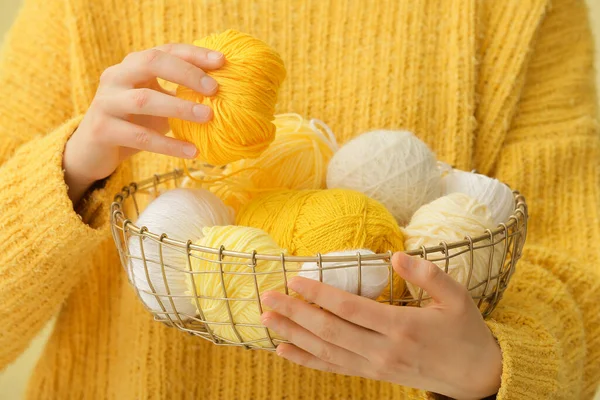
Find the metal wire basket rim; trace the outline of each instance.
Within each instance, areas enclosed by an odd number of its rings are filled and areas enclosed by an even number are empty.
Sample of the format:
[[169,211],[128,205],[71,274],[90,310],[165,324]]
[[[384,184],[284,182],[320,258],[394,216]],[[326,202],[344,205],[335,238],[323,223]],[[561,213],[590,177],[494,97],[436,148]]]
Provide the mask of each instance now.
[[[151,232],[145,227],[139,227],[129,219],[124,219],[121,226],[124,231],[128,230],[136,235],[147,237],[175,248],[185,249],[189,253],[193,251],[215,255],[219,255],[219,262],[224,257],[232,257],[251,260],[254,265],[256,260],[298,263],[311,262],[317,262],[319,265],[324,262],[351,262],[355,259],[369,261],[384,260],[389,262],[394,252],[391,250],[384,253],[366,254],[357,253],[352,255],[325,255],[318,253],[313,256],[295,256],[289,255],[284,251],[277,255],[260,254],[256,252],[240,252],[228,250],[223,247],[217,248],[207,247],[194,244],[191,240],[183,241],[169,238],[166,233],[158,234]],[[524,198],[517,190],[513,191],[515,199],[515,210],[506,223],[501,223],[493,230],[487,229],[484,234],[475,237],[465,236],[464,240],[448,243],[443,241],[437,246],[424,246],[420,249],[410,250],[401,251],[408,255],[426,257],[428,253],[440,252],[446,255],[449,250],[467,246],[471,249],[475,243],[493,239],[494,236],[507,233],[510,228],[518,224],[520,219],[527,217],[527,206]],[[120,204],[133,193],[149,185],[157,185],[164,180],[180,177],[184,174],[179,168],[173,171],[137,182],[132,183],[122,188],[121,193],[115,195],[111,208],[111,218],[113,222],[125,217]]]

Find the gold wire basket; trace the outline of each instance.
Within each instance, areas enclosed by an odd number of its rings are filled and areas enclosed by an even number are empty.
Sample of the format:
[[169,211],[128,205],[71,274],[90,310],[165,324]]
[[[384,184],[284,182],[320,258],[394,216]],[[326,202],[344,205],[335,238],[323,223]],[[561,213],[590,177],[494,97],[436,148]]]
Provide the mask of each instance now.
[[[140,204],[147,204],[165,191],[179,187],[185,175],[183,171],[178,169],[126,186],[115,196],[111,208],[111,225],[113,238],[130,283],[140,298],[153,297],[155,306],[144,305],[157,321],[220,345],[238,346],[271,350],[284,341],[273,338],[269,330],[258,324],[236,322],[229,305],[230,301],[253,301],[261,314],[262,308],[256,270],[259,263],[267,261],[277,261],[281,267],[281,271],[267,272],[280,274],[288,294],[287,281],[291,274],[295,274],[300,271],[289,266],[309,262],[316,263],[321,282],[328,263],[335,263],[333,268],[355,267],[358,275],[358,290],[360,295],[362,269],[385,265],[389,270],[389,284],[384,293],[375,301],[400,306],[423,306],[430,298],[420,289],[410,291],[404,285],[399,291],[393,278],[395,273],[391,265],[392,251],[381,254],[359,254],[352,256],[334,256],[317,254],[312,257],[231,252],[224,248],[208,248],[193,244],[192,240],[180,241],[169,238],[169,232],[150,232],[147,228],[134,223],[141,211]],[[493,230],[487,230],[477,237],[465,237],[463,241],[449,243],[443,242],[438,245],[404,252],[409,255],[416,256],[435,262],[447,272],[452,258],[467,254],[470,261],[466,286],[484,317],[489,316],[500,300],[508,285],[522,252],[526,237],[528,214],[524,197],[515,191],[515,209],[510,219]],[[184,253],[188,262],[176,271],[186,276],[194,288],[197,274],[191,267],[191,259],[209,260],[216,264],[215,273],[220,273],[223,292],[221,297],[205,297],[202,293],[184,294],[173,294],[169,287],[166,270],[175,268],[164,263],[162,251],[166,248]],[[223,274],[245,274],[253,277],[255,289],[253,296],[245,299],[227,297]],[[210,321],[205,318],[199,303],[203,297],[227,302],[229,321]],[[474,253],[490,248],[486,280],[471,284]],[[147,287],[141,288],[136,284],[133,269],[134,259],[143,264]],[[214,334],[213,328],[218,325],[229,325],[236,334],[237,340],[227,340]],[[264,329],[264,338],[249,340],[239,333],[242,327]],[[195,315],[180,312],[174,303],[183,298],[189,300],[196,310]],[[144,242],[151,243],[159,249],[158,259],[147,258],[144,254]],[[223,265],[231,264],[233,258],[237,259],[237,265],[243,265],[247,272],[224,272]],[[132,240],[139,240],[141,255],[131,254],[128,244]],[[162,282],[153,285],[149,269],[159,270]],[[497,266],[497,273],[493,273],[493,265]]]

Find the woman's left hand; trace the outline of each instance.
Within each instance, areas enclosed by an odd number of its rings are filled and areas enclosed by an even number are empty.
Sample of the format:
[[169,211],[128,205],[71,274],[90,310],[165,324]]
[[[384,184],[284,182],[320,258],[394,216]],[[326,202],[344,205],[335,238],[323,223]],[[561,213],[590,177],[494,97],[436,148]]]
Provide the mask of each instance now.
[[383,381],[420,389],[459,399],[477,399],[492,395],[499,390],[502,368],[502,359],[499,347],[466,289],[432,263],[397,252],[392,261],[394,268],[405,280],[423,288],[434,300],[424,308],[392,306],[354,295],[313,280],[297,277],[290,279],[288,286],[307,300],[321,306],[322,310],[303,301],[277,292],[267,292],[262,297],[263,303],[272,310],[262,314],[262,323],[291,343],[278,345],[277,354],[293,362],[313,369]]

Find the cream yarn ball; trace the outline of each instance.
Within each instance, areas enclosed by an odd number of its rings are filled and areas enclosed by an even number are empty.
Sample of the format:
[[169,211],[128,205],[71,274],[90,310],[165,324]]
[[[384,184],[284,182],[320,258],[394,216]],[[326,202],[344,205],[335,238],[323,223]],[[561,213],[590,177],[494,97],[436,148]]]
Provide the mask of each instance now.
[[[355,256],[355,260],[344,262],[328,262],[324,261],[321,263],[322,271],[322,282],[329,285],[353,294],[358,294],[358,261],[357,254],[366,255],[376,254],[369,250],[360,249],[326,253],[325,256]],[[367,297],[373,299],[377,299],[389,282],[389,269],[387,264],[383,260],[361,261],[361,296]],[[315,280],[320,280],[320,275],[319,268],[316,262],[305,262],[302,266],[301,270],[298,275],[307,278]]]
[[[150,280],[146,276],[140,243],[140,237],[132,236],[129,240],[128,246],[131,257],[128,272],[131,281],[139,290],[139,295],[146,306],[154,312],[162,312],[161,303],[171,318],[176,318],[175,311],[183,318],[194,317],[196,310],[186,293],[187,289],[186,280],[190,279],[184,271],[188,270],[186,250],[163,245],[162,255],[165,268],[166,285],[160,262],[159,243],[147,237],[143,238],[143,249]],[[233,223],[233,213],[217,196],[206,190],[192,189],[173,189],[162,194],[149,204],[139,217],[136,223],[138,227],[146,227],[150,232],[160,235],[165,233],[169,238],[182,241],[198,240],[203,237],[203,228],[218,225],[227,225]],[[172,297],[174,309],[168,297],[167,286],[171,295],[180,297]],[[154,288],[154,292],[162,296],[155,296],[150,285]]]
[[413,213],[422,205],[428,203],[441,195],[441,173],[437,165],[436,157],[425,144],[412,133],[407,131],[375,130],[361,135],[348,142],[335,153],[328,166],[327,183],[328,188],[344,188],[359,191],[380,202],[386,207],[401,225],[407,224]]
[[467,194],[481,203],[487,205],[491,213],[492,218],[496,226],[502,223],[506,223],[515,210],[515,200],[512,190],[505,184],[496,179],[480,174],[457,170],[452,170],[442,179],[443,195],[454,193],[462,193]]
[[[419,208],[413,216],[408,226],[404,229],[406,250],[419,250],[423,246],[427,247],[439,245],[443,242],[449,243],[464,240],[466,236],[475,237],[485,234],[486,229],[494,229],[495,225],[487,206],[467,195],[462,193],[453,193],[437,199],[430,203]],[[468,282],[470,261],[470,253],[467,246],[448,251],[452,254],[464,252],[450,259],[448,267],[448,274],[457,281],[466,287],[471,288],[478,287],[470,291],[471,296],[479,296],[484,294],[485,283],[488,278],[488,269],[491,247],[480,248],[473,251],[473,270],[470,282]],[[500,270],[504,245],[502,241],[494,246],[493,264],[490,273],[492,277],[497,276]],[[408,287],[413,297],[418,298],[419,289],[407,282]],[[485,294],[490,293],[496,283],[496,279],[491,279]],[[445,269],[445,260],[432,261],[441,268]],[[474,248],[490,243],[489,240],[474,244]],[[443,258],[442,254],[430,258]],[[427,296],[424,292],[423,299]]]

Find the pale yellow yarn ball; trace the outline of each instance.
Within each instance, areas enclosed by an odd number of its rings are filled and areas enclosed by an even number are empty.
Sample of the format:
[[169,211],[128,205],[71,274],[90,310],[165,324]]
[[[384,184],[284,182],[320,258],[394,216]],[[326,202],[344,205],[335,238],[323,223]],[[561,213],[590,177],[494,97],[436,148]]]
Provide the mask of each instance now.
[[[420,250],[423,246],[427,247],[439,245],[443,242],[450,243],[464,240],[466,236],[475,237],[485,234],[486,229],[492,230],[496,227],[488,207],[463,193],[454,193],[439,198],[430,203],[423,206],[416,211],[407,227],[403,230],[405,238],[405,250]],[[504,246],[503,241],[492,247],[477,248],[473,252],[473,270],[469,281],[470,258],[471,256],[467,246],[449,251],[451,255],[463,252],[449,259],[448,274],[457,281],[470,289],[471,296],[475,297],[490,293],[497,282],[497,278],[491,279],[485,290],[485,284],[489,276],[496,277],[500,270]],[[434,261],[433,258],[443,258],[444,254],[433,254],[430,260],[444,270],[446,265],[446,260]],[[408,288],[415,299],[419,296],[419,289],[407,282]],[[476,243],[474,247],[486,246],[491,242],[487,240],[482,243]],[[490,254],[493,247],[494,255],[491,268],[489,266]],[[423,293],[423,298],[427,297],[427,293]]]
[[324,122],[314,119],[307,119],[298,114],[277,114],[273,123],[277,129],[275,139],[271,144],[259,157],[253,159],[247,158],[230,164],[224,172],[230,177],[217,183],[209,189],[216,194],[228,205],[237,210],[261,193],[277,190],[288,189],[323,189],[326,185],[327,165],[337,148],[335,137],[329,128]]
[[[190,282],[188,293],[198,297],[191,301],[200,308],[197,312],[203,316],[215,336],[229,343],[246,343],[250,346],[259,348],[273,347],[268,338],[267,329],[261,323],[259,301],[260,295],[267,291],[285,292],[285,280],[281,261],[267,261],[257,260],[254,267],[250,258],[225,257],[222,263],[218,263],[218,255],[204,253],[197,257],[191,257],[191,265],[194,272],[194,287]],[[203,229],[204,237],[196,243],[201,246],[213,248],[223,247],[227,250],[246,253],[255,251],[259,254],[276,255],[286,254],[268,234],[259,229],[239,226],[216,226]],[[299,270],[298,266],[289,262],[288,269]],[[281,339],[274,332],[269,331],[272,338]],[[288,279],[295,274],[288,272]],[[228,307],[231,312],[230,318]]]

